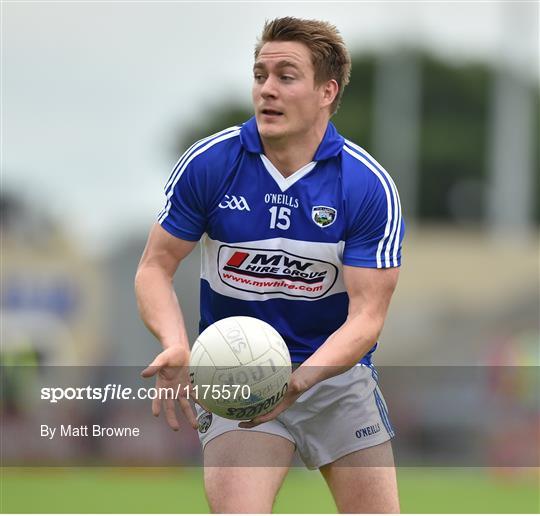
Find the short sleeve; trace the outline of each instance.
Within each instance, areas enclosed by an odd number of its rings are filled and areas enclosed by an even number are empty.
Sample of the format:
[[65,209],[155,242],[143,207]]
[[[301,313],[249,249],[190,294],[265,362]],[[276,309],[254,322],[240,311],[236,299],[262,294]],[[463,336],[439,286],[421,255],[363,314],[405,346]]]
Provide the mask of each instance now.
[[405,229],[402,217],[400,200],[395,184],[387,174],[379,173],[371,176],[371,180],[364,195],[359,199],[354,198],[355,193],[351,192],[347,199],[349,206],[350,218],[344,247],[343,264],[362,267],[379,268],[399,267],[401,263],[401,247]]
[[205,205],[203,192],[204,170],[204,165],[195,160],[191,160],[186,163],[181,159],[173,171],[165,187],[166,203],[164,208],[158,217],[158,221],[165,230],[177,237],[190,241],[198,241],[205,231],[207,220],[207,209]]

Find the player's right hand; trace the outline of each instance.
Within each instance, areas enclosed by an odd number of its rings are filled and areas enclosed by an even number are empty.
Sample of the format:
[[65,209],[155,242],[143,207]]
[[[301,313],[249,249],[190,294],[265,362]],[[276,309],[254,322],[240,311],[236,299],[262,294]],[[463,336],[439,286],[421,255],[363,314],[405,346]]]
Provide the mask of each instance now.
[[190,351],[178,346],[168,348],[156,356],[153,362],[141,372],[141,377],[148,378],[156,375],[156,388],[158,393],[172,392],[175,396],[167,395],[161,395],[152,400],[152,412],[154,416],[159,417],[163,405],[167,423],[176,432],[180,427],[177,416],[175,400],[179,403],[185,417],[194,429],[199,428],[195,412],[188,399],[188,393],[191,388],[188,371],[189,355]]

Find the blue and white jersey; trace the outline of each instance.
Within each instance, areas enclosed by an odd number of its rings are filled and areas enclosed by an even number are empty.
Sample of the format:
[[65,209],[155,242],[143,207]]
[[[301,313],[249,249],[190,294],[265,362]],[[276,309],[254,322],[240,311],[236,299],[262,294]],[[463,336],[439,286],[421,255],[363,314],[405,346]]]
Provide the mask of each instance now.
[[[285,179],[265,156],[254,117],[241,126],[230,128],[197,142],[185,152],[176,165],[166,185],[166,204],[158,219],[162,227],[174,236],[190,241],[202,240],[201,311],[200,332],[216,321],[229,316],[242,315],[256,317],[269,323],[283,336],[289,348],[293,362],[303,362],[347,319],[348,301],[342,273],[342,265],[376,268],[399,267],[401,260],[401,245],[404,229],[397,189],[389,174],[363,149],[344,139],[330,122],[312,162]],[[362,362],[369,365],[376,342]]]

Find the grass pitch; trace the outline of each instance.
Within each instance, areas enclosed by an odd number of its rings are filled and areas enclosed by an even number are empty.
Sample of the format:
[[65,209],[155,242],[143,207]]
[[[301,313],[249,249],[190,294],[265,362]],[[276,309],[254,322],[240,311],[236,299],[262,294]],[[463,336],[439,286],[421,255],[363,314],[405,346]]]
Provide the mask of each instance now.
[[[0,508],[3,513],[208,513],[202,482],[202,469],[196,468],[2,468]],[[538,486],[538,471],[502,472],[496,473],[483,469],[470,468],[466,469],[400,468],[398,474],[402,512],[410,513],[538,513],[540,509]],[[320,473],[293,468],[287,478],[275,504],[274,513],[336,513],[336,508]]]

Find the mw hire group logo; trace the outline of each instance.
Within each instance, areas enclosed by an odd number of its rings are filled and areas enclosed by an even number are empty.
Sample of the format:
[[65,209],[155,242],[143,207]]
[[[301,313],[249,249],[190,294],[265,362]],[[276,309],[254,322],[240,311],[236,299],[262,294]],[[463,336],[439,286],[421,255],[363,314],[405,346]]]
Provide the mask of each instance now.
[[322,297],[330,290],[336,281],[338,272],[337,266],[329,262],[312,258],[295,255],[282,250],[246,248],[221,245],[218,254],[218,268],[221,281],[232,288],[262,295],[267,294],[280,294],[290,297],[297,297],[314,299]]

